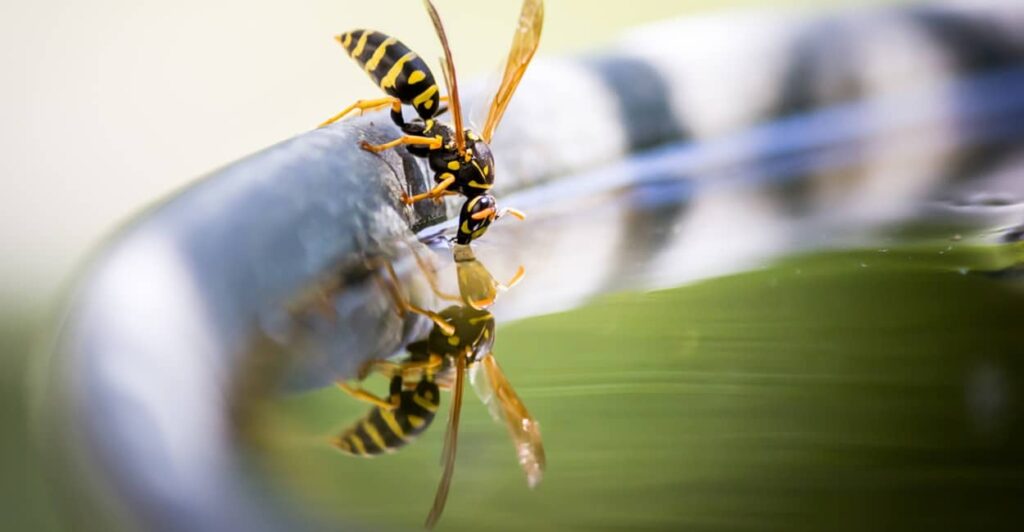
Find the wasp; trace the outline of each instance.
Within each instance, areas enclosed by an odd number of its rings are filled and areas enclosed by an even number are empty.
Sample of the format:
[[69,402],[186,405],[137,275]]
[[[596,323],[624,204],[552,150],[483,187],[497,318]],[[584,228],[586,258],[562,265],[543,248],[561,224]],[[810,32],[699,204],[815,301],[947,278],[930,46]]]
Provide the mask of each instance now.
[[[431,0],[424,1],[444,52],[441,64],[448,95],[442,98],[433,74],[423,59],[395,38],[373,30],[359,29],[341,34],[335,38],[387,96],[377,99],[359,100],[323,123],[321,127],[333,123],[355,110],[362,112],[390,107],[391,120],[403,131],[402,137],[377,145],[362,141],[361,148],[375,153],[404,145],[412,155],[426,159],[434,175],[435,186],[429,191],[411,196],[403,194],[402,201],[407,205],[429,198],[437,200],[447,195],[463,195],[466,199],[461,212],[456,241],[465,245],[482,235],[493,221],[507,213],[523,220],[524,214],[514,209],[497,209],[495,199],[490,193],[495,177],[494,159],[489,145],[507,107],[538,46],[543,23],[543,0],[525,0],[500,84],[492,100],[480,136],[464,127],[454,64],[445,31],[439,15]],[[403,115],[403,104],[412,106],[418,117],[408,122]],[[453,126],[438,121],[436,117],[450,110]]]
[[477,394],[495,419],[505,424],[513,441],[517,458],[531,488],[541,481],[546,462],[539,426],[519,398],[494,357],[495,329],[494,315],[486,308],[495,300],[497,293],[513,286],[523,277],[522,267],[507,284],[497,282],[471,252],[470,246],[460,246],[456,252],[460,292],[459,297],[437,292],[444,299],[456,298],[459,302],[436,313],[414,306],[403,298],[395,301],[403,309],[428,316],[434,324],[427,338],[410,344],[405,348],[409,355],[401,361],[375,361],[364,370],[361,380],[373,371],[390,378],[389,396],[382,398],[360,387],[338,382],[339,387],[357,399],[374,405],[369,413],[333,438],[331,443],[343,453],[367,457],[394,452],[411,442],[431,425],[439,408],[441,390],[450,390],[452,395],[442,457],[443,473],[425,526],[433,528],[443,512],[454,471],[459,423],[465,381],[468,376]]

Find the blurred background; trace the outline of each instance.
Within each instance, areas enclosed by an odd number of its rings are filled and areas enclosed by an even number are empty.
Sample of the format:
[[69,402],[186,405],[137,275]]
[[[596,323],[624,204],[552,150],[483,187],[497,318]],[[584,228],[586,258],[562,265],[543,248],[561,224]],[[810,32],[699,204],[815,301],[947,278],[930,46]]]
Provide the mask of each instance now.
[[[343,0],[302,2],[234,1],[138,2],[103,0],[92,2],[49,1],[0,5],[0,66],[5,75],[0,87],[2,115],[0,173],[0,246],[4,251],[0,274],[0,421],[5,428],[0,444],[0,527],[4,530],[62,529],[32,453],[27,410],[32,357],[50,346],[45,332],[59,317],[60,302],[76,268],[120,224],[171,193],[220,166],[306,130],[358,98],[377,95],[377,89],[332,40],[332,35],[361,26],[396,34],[414,50],[436,50],[435,36],[418,1],[358,2]],[[653,360],[635,379],[662,372],[654,354],[692,350],[701,335],[765,343],[790,333],[810,336],[829,326],[812,319],[825,311],[811,297],[820,287],[793,272],[813,271],[813,267],[787,267],[693,291],[658,296],[644,303],[643,315],[669,314],[699,324],[680,336],[670,335],[630,355]],[[763,1],[690,1],[638,0],[598,7],[589,0],[549,0],[541,55],[557,55],[596,49],[632,26],[699,12],[766,5]],[[519,8],[519,1],[436,0],[446,22],[461,78],[485,76],[500,66]],[[560,331],[584,322],[589,328],[658,336],[658,331],[643,332],[648,322],[618,322],[612,310],[630,302],[611,299],[573,318],[511,326],[504,337],[507,351],[572,350]],[[933,311],[928,283],[885,277],[848,287],[843,280],[830,287],[855,299],[859,315],[877,315],[863,330],[890,323],[868,297],[903,289],[915,301],[888,318],[917,314],[928,324],[905,334],[913,336],[962,319],[962,314]],[[951,336],[931,337],[890,368],[907,377],[916,373],[912,361],[931,350],[990,341],[991,352],[1014,348],[1010,321],[979,318]],[[571,426],[575,416],[597,419],[603,410],[597,401],[558,401],[566,381],[547,382],[542,377],[527,381],[553,404],[570,405],[562,410],[540,403],[551,426]],[[316,396],[278,406],[315,432],[354,412],[332,397]],[[952,302],[960,291],[979,294],[974,304],[988,318],[1014,316],[1022,309],[1018,298],[972,285],[972,279],[943,292]],[[728,399],[737,382],[712,380],[692,385],[718,387],[718,400],[704,403],[704,416],[687,426],[697,434],[720,430],[713,417],[737,406]],[[744,336],[735,329],[745,322],[778,319],[783,331]],[[797,285],[787,298],[763,306],[719,303],[724,301],[771,302],[771,288],[789,279]],[[803,366],[808,349],[839,349],[833,344],[795,347],[774,363]],[[599,425],[561,436],[564,447],[577,447],[602,435]],[[737,414],[753,419],[778,414],[794,406],[783,400]],[[736,442],[745,436],[733,430],[733,452],[716,455],[719,466],[755,449]],[[857,271],[862,259],[846,257],[821,269],[831,274]],[[838,2],[774,1],[770,5],[814,9],[838,7]],[[595,361],[614,360],[619,352],[599,342],[587,346]],[[576,460],[615,464],[619,447],[602,456],[579,456]],[[756,508],[755,493],[732,493],[734,504]],[[834,492],[814,502],[841,507],[842,493]],[[753,527],[763,515],[755,511],[732,525]],[[843,456],[819,456],[822,461],[853,467]],[[1007,473],[1006,485],[1018,489],[1020,470]],[[799,512],[797,508],[774,506],[764,512]],[[786,448],[768,458],[785,465]],[[977,379],[1001,378],[988,375],[982,360]],[[804,389],[828,399],[828,388]],[[847,389],[849,402],[856,402],[858,389]],[[721,484],[691,486],[714,492]],[[710,513],[707,522],[694,518],[693,525],[715,524]],[[726,367],[740,362],[727,358],[717,360]],[[708,501],[692,500],[694,512]],[[682,309],[704,308],[703,315]],[[833,361],[848,360],[841,351]],[[788,309],[780,319],[778,305]]]

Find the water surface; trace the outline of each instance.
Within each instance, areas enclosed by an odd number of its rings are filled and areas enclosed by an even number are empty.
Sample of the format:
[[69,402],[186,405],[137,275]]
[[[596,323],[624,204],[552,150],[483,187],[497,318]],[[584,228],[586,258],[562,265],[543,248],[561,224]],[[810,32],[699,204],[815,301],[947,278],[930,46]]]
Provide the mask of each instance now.
[[[1013,529],[1024,515],[1024,355],[1019,326],[1024,310],[1023,286],[1006,273],[992,273],[1020,256],[1019,245],[970,247],[952,238],[911,246],[833,252],[789,258],[757,271],[663,291],[606,296],[581,309],[499,325],[495,351],[513,385],[542,426],[548,461],[547,475],[536,491],[527,489],[504,429],[492,421],[472,393],[467,393],[455,480],[440,530],[503,529],[576,530],[625,529],[741,530],[912,529]],[[276,398],[261,414],[264,429],[258,461],[280,481],[281,491],[328,519],[353,520],[371,529],[421,527],[438,481],[444,415],[417,441],[393,455],[367,460],[342,455],[327,445],[327,438],[363,416],[369,409],[334,388]],[[379,377],[366,385],[384,394],[387,383]]]

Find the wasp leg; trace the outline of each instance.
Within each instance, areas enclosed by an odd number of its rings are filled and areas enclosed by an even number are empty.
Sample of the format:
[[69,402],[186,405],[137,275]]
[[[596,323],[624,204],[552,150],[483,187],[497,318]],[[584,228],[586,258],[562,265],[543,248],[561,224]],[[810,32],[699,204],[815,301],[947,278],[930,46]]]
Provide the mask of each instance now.
[[365,379],[371,373],[377,373],[387,378],[392,379],[397,376],[401,376],[405,380],[413,380],[414,374],[423,372],[432,373],[441,367],[443,363],[443,357],[432,353],[427,360],[412,361],[408,360],[402,362],[384,361],[379,360],[369,362],[361,368],[359,375],[359,379]]
[[492,220],[499,218],[507,214],[511,215],[519,220],[525,220],[526,216],[523,212],[513,208],[505,208],[499,211],[498,211],[493,207],[489,207],[489,208],[482,210],[471,215],[472,219],[477,221],[489,218]]
[[[409,247],[416,261],[418,266],[423,274],[435,295],[439,298],[447,301],[456,302],[461,301],[460,297],[443,291],[440,286],[437,274],[415,250],[414,248]],[[457,193],[445,190],[444,195],[456,195]]]
[[485,209],[475,213],[470,216],[470,218],[477,221],[495,217],[497,212],[493,207],[489,207]]
[[395,303],[400,317],[404,317],[404,312],[413,312],[427,317],[433,321],[435,325],[441,329],[446,335],[450,335],[454,333],[454,326],[449,323],[438,313],[416,306],[406,299],[400,292],[398,288],[400,284],[396,273],[388,260],[383,262],[391,283],[386,283],[382,280],[378,281],[384,284],[385,289],[389,292]]
[[361,387],[354,387],[342,382],[335,382],[338,387],[349,395],[358,400],[372,404],[376,406],[390,410],[397,408],[397,401],[393,402],[385,400]]
[[402,145],[414,145],[427,146],[428,149],[435,150],[440,148],[442,144],[442,138],[440,135],[433,137],[426,137],[420,136],[406,135],[392,141],[378,145],[373,145],[365,141],[361,142],[361,147],[365,150],[376,153]]
[[376,275],[374,277],[379,286],[389,294],[395,304],[394,309],[399,318],[405,318],[407,311],[407,305],[405,299],[399,289],[400,283],[391,263],[391,262],[385,259],[368,259],[366,262],[368,269],[372,270],[382,266],[387,271],[388,277],[387,281],[382,276]]
[[318,127],[323,127],[331,124],[339,120],[354,110],[358,109],[361,113],[370,110],[374,110],[390,106],[394,109],[401,109],[401,101],[396,98],[388,96],[383,98],[363,100],[359,100],[332,117],[320,124]]
[[443,364],[443,359],[441,356],[434,354],[430,354],[428,360],[422,361],[409,361],[399,364],[400,368],[403,374],[407,371],[433,371],[439,368]]
[[410,303],[406,303],[406,308],[407,310],[427,317],[447,336],[454,334],[455,330],[454,326],[446,321],[445,318],[438,313],[418,307]]
[[412,196],[403,196],[402,201],[407,205],[411,205],[426,198],[438,198],[445,194],[447,188],[455,182],[455,175],[446,172],[443,176],[447,176],[430,191]]
[[[438,109],[435,113],[435,118],[444,114],[448,112],[449,110],[448,106],[442,105]],[[440,102],[444,103],[448,102],[450,98],[447,96],[440,96]]]
[[525,273],[524,266],[520,265],[516,273],[507,283],[499,285],[499,289],[506,290],[510,289],[520,282]]
[[364,381],[372,373],[377,373],[388,378],[391,378],[401,373],[401,364],[396,362],[381,360],[373,360],[365,363],[361,366],[357,378]]
[[507,214],[511,215],[519,220],[525,220],[526,214],[521,211],[517,209],[511,208],[506,207],[499,212],[497,216],[498,218]]
[[433,374],[443,365],[443,357],[432,353],[427,360],[407,361],[396,363],[396,369],[404,379],[409,380],[417,373]]

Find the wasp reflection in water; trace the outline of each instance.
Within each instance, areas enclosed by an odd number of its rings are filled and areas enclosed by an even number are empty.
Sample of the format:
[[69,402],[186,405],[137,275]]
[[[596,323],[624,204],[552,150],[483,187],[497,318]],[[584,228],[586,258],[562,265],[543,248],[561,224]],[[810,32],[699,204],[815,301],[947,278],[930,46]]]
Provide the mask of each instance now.
[[368,457],[396,451],[430,428],[440,404],[440,390],[450,390],[453,394],[442,456],[444,470],[426,525],[432,528],[443,511],[454,470],[462,395],[467,374],[477,394],[496,420],[505,424],[514,443],[517,458],[526,475],[529,486],[534,487],[540,482],[545,465],[545,457],[538,424],[530,415],[502,371],[493,354],[495,323],[493,315],[487,310],[501,292],[516,284],[524,274],[521,267],[507,284],[498,283],[467,246],[456,245],[454,253],[458,277],[459,296],[449,295],[441,291],[429,268],[417,257],[434,290],[440,298],[456,302],[438,313],[416,307],[402,296],[395,278],[391,278],[395,289],[391,291],[403,311],[419,313],[431,319],[435,324],[427,337],[406,346],[407,356],[399,361],[375,361],[365,368],[360,380],[372,373],[379,373],[391,380],[387,398],[379,397],[361,387],[340,383],[340,387],[354,397],[375,406],[369,413],[333,438],[332,444],[346,454]]

